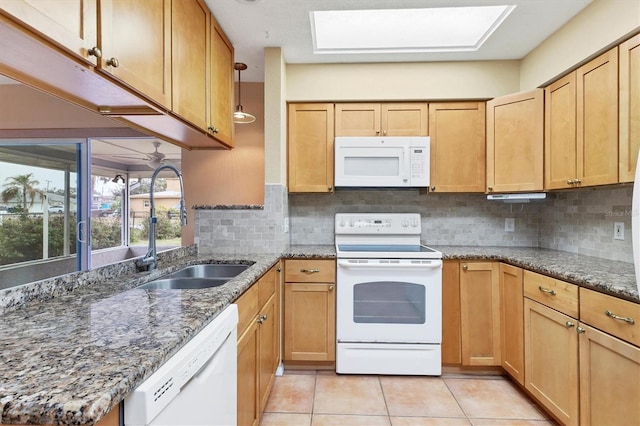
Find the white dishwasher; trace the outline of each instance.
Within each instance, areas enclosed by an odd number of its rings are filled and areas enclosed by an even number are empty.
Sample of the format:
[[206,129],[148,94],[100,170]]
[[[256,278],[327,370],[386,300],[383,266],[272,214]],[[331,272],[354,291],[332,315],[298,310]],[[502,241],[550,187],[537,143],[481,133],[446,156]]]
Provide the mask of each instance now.
[[227,307],[209,324],[154,373],[129,395],[124,399],[124,426],[161,426],[220,425],[236,425],[237,399],[237,330],[238,314],[237,305],[233,304]]

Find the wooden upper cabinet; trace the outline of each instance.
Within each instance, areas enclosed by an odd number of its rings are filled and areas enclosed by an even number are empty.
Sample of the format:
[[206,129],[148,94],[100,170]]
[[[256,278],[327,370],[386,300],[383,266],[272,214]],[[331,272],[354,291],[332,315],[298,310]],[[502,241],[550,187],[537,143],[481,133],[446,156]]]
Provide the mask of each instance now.
[[543,103],[544,93],[542,89],[537,89],[532,91],[504,96],[487,102],[487,152],[486,175],[487,192],[498,192],[539,191],[543,190],[543,149],[544,127],[544,107]]
[[172,67],[172,111],[179,116],[198,127],[204,129],[208,127],[207,106],[208,99],[207,92],[207,81],[210,13],[205,4],[199,0],[172,1],[171,25]]
[[579,68],[576,72],[577,88],[576,94],[577,100],[577,173],[578,185],[587,186],[617,183],[618,177],[618,48],[616,47]]
[[102,70],[168,109],[171,107],[171,0],[101,0],[99,12],[100,32],[99,37],[102,50],[102,56],[99,65]]
[[7,13],[14,19],[28,26],[47,39],[69,51],[78,57],[94,65],[97,65],[96,49],[98,45],[97,28],[97,0],[36,1],[22,0],[0,0],[0,12]]
[[576,73],[572,72],[549,86],[545,88],[545,189],[554,189],[571,187],[577,176],[576,114]]
[[322,103],[320,104],[289,104],[288,109],[288,192],[332,192],[334,176],[334,104]]
[[640,146],[640,34],[619,45],[619,182],[630,182],[634,180],[637,159]]
[[486,140],[485,136],[486,110],[484,102],[471,102],[467,103],[454,102],[450,103],[430,103],[428,107],[429,113],[430,157],[431,191],[442,192],[485,192],[485,178]]
[[428,136],[428,103],[338,103],[335,107],[335,136]]
[[233,121],[234,99],[234,48],[212,15],[210,34],[211,53],[210,70],[210,103],[209,126],[208,131],[219,141],[230,147],[234,146],[234,125]]

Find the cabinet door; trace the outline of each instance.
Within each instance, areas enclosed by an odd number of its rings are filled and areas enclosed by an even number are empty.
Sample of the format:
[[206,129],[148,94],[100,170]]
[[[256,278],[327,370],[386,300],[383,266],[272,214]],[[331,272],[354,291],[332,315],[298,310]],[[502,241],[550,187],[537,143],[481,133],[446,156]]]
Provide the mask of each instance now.
[[381,132],[383,136],[428,136],[428,104],[424,103],[383,103],[381,106]]
[[288,192],[332,192],[334,175],[334,140],[333,125],[334,121],[333,104],[290,104],[288,116]]
[[237,425],[244,425],[257,426],[259,420],[258,401],[258,357],[259,345],[258,324],[254,321],[238,339],[237,353],[238,359],[237,367],[238,371],[237,382]]
[[543,163],[544,109],[543,101],[544,93],[542,89],[537,89],[532,91],[496,98],[487,103],[487,192],[529,191],[539,191],[543,189]]
[[576,117],[576,73],[572,72],[549,86],[545,90],[545,189],[555,189],[572,187],[572,183],[577,177]]
[[501,366],[500,309],[499,278],[499,264],[495,262],[462,262],[460,268],[461,339],[462,343],[462,364],[472,366]]
[[525,318],[524,322],[525,330],[525,388],[544,406],[565,425],[578,425],[579,406],[578,393],[578,335],[575,328],[577,321],[570,317],[525,297],[524,306]]
[[460,299],[459,262],[455,261],[443,261],[442,280],[442,343],[441,347],[443,364],[451,364],[458,365],[462,363],[461,342],[460,307]]
[[486,147],[485,128],[486,118],[484,102],[471,103],[429,103],[429,118],[431,191],[442,192],[485,192],[485,173]]
[[335,285],[330,283],[285,283],[284,305],[284,348],[283,359],[290,361],[335,361]]
[[234,147],[234,125],[233,121],[234,99],[234,50],[232,45],[214,18],[212,16],[211,35],[211,59],[210,68],[211,72],[210,77],[211,86],[210,95],[210,105],[211,105],[209,122],[211,128],[209,130],[217,140],[230,147]]
[[620,155],[619,164],[619,182],[632,182],[635,177],[636,163],[640,146],[640,34],[619,45],[619,141],[620,145],[619,150]]
[[505,264],[500,264],[500,285],[501,307],[501,334],[502,366],[519,384],[524,385],[524,307],[523,284],[523,269]]
[[579,184],[583,186],[617,183],[618,178],[618,52],[616,47],[579,68],[576,72],[577,80],[577,106],[578,176]]
[[89,54],[89,50],[97,46],[97,0],[38,1],[20,0],[0,0],[0,9],[25,24],[34,29],[46,38],[67,49],[78,57],[94,65],[98,62],[96,57]]
[[640,425],[640,348],[631,345],[602,332],[581,323],[580,326],[584,333],[580,335],[580,418],[582,424],[593,425]]
[[278,337],[278,329],[276,295],[274,294],[264,306],[261,310],[258,318],[259,324],[259,353],[258,357],[259,369],[259,383],[258,392],[260,404],[259,409],[260,414],[264,411],[274,380],[276,367],[274,364],[277,357]]
[[171,0],[100,0],[99,16],[102,57],[98,63],[101,69],[168,109],[171,107]]
[[172,48],[172,111],[185,120],[202,129],[206,129],[208,125],[207,96],[208,49],[209,45],[209,11],[205,4],[197,0],[182,0],[178,2],[172,2],[171,44]]
[[358,103],[340,104],[335,104],[335,136],[377,136],[381,134],[381,105],[378,103],[371,104],[365,103]]

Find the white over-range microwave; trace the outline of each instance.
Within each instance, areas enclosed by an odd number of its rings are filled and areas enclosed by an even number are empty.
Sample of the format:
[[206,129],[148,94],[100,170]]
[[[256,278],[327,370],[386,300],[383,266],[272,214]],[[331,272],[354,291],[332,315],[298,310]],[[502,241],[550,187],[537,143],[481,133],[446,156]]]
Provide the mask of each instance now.
[[375,137],[335,137],[335,187],[428,187],[430,172],[430,137],[407,137],[399,136],[393,137],[377,136]]

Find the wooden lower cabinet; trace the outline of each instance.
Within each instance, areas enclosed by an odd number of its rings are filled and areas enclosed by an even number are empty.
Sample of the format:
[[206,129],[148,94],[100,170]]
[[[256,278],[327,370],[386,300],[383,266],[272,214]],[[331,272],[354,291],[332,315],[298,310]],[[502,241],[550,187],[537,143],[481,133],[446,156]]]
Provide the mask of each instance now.
[[577,320],[564,314],[525,297],[524,304],[525,388],[547,409],[565,425],[577,425],[579,413],[579,393],[578,335],[576,331]]
[[581,323],[580,329],[580,423],[590,425],[640,425],[640,349],[621,340]]
[[499,266],[499,262],[461,262],[459,271],[460,281],[460,305],[462,365],[471,366],[501,366],[501,358]]
[[524,310],[523,287],[523,270],[517,267],[501,263],[499,272],[501,307],[501,334],[502,366],[509,375],[520,384],[524,386]]
[[459,365],[462,363],[461,340],[460,305],[460,282],[459,261],[443,261],[442,280],[442,344],[441,348],[442,354],[442,364],[447,365]]
[[292,259],[285,262],[284,307],[283,318],[284,322],[283,331],[283,338],[284,344],[283,357],[284,361],[297,362],[335,362],[336,338],[336,318],[335,261],[318,259]]
[[275,377],[275,371],[280,361],[280,341],[279,337],[280,327],[279,317],[280,279],[280,267],[278,263],[266,273],[247,291],[236,301],[239,312],[238,341],[237,351],[238,356],[237,397],[237,424],[243,426],[259,424],[260,418],[269,396]]

